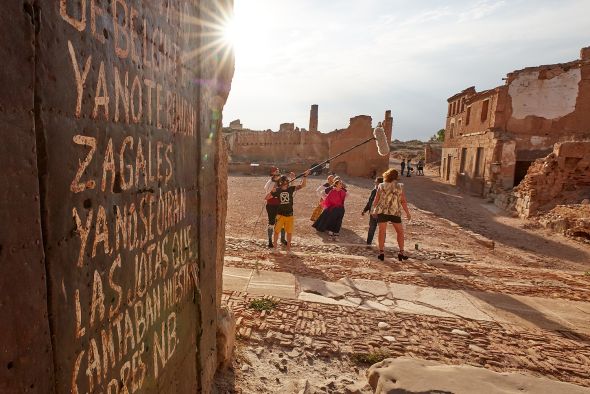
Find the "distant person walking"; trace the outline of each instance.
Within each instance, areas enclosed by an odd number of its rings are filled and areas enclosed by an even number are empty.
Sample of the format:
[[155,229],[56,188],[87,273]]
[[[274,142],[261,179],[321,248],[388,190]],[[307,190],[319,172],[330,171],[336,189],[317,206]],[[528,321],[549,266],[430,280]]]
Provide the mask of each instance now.
[[278,187],[273,187],[266,197],[267,200],[274,198],[278,198],[279,202],[274,230],[273,244],[275,251],[277,248],[277,243],[279,232],[283,229],[286,231],[287,251],[291,250],[292,235],[294,226],[293,205],[293,199],[295,191],[299,190],[306,186],[306,180],[309,173],[309,169],[304,173],[302,182],[296,186],[291,185],[288,177],[284,175],[281,176],[278,181]]
[[318,219],[314,223],[312,226],[317,230],[322,232],[326,231],[331,236],[338,236],[342,225],[343,218],[345,213],[344,202],[347,196],[347,192],[341,179],[335,179],[332,189],[330,190],[323,203],[324,210]]
[[420,176],[424,176],[423,167],[424,169],[424,163],[423,159],[420,159],[417,164],[417,175]]
[[[279,203],[279,199],[275,197],[266,200],[266,208],[268,219],[267,236],[268,234],[268,248],[274,248],[273,240],[273,236],[276,219]],[[272,189],[278,187],[277,183],[280,177],[280,170],[276,167],[271,167],[270,174],[270,178],[267,182],[264,188],[267,196],[272,190]],[[281,232],[281,243],[286,244],[287,242],[285,238],[285,232],[283,229]]]
[[413,170],[412,166],[411,165],[411,159],[409,159],[407,160],[406,177],[411,177],[411,173]]
[[409,257],[404,254],[404,230],[402,225],[401,216],[402,207],[405,212],[407,220],[411,220],[411,216],[408,208],[405,194],[403,188],[403,184],[398,182],[398,172],[394,169],[389,169],[383,174],[384,182],[378,186],[371,213],[377,221],[379,230],[378,237],[379,254],[378,259],[384,261],[384,249],[387,226],[388,222],[392,223],[397,235],[397,241],[399,248],[398,257],[399,261],[407,260]]
[[364,216],[366,212],[369,212],[369,227],[366,241],[367,245],[371,245],[374,237],[375,231],[377,227],[377,219],[370,214],[371,210],[376,194],[378,186],[383,182],[383,177],[379,177],[375,179],[374,184],[375,185],[363,210],[361,214]]
[[405,159],[402,159],[402,161],[400,165],[401,169],[401,174],[403,177],[404,173],[404,172],[406,165]]

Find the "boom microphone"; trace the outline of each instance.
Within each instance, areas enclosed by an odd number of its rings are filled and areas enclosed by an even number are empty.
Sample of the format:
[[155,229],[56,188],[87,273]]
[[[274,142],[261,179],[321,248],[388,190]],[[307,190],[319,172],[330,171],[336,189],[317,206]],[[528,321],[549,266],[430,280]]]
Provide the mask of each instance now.
[[[387,156],[390,151],[389,143],[388,143],[386,134],[381,122],[379,122],[377,126],[373,131],[373,136],[364,141],[359,143],[352,147],[344,151],[339,153],[332,157],[316,165],[309,169],[310,172],[317,168],[320,168],[326,163],[367,143],[374,140],[377,146],[378,154],[381,156]],[[289,183],[305,175],[302,173],[293,178]]]
[[385,132],[384,127],[383,129],[382,125],[380,121],[375,129],[374,128],[373,134],[377,146],[378,154],[382,156],[389,155],[390,149]]

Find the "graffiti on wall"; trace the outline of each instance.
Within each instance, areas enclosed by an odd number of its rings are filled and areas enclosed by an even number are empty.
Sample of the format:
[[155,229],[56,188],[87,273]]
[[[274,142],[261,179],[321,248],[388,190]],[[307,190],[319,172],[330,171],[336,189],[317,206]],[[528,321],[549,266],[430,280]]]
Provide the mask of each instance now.
[[198,88],[188,82],[195,79],[195,73],[186,59],[194,58],[197,8],[192,2],[181,1],[77,0],[57,0],[42,21],[37,67],[47,85],[39,93],[41,108],[39,116],[46,138],[47,177],[43,182],[46,198],[45,223],[47,260],[49,275],[50,322],[56,362],[56,383],[58,391],[73,392],[133,393],[139,391],[157,391],[160,384],[183,370],[196,379],[195,355],[198,301],[195,286],[197,275],[197,199],[198,151],[197,106]]

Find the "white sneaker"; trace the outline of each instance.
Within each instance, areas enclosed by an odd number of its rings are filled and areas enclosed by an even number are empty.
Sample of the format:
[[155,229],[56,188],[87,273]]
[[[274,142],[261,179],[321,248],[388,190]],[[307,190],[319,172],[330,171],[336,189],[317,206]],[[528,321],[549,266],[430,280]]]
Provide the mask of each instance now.
[[334,233],[331,231],[327,231],[328,235],[333,236],[334,236]]

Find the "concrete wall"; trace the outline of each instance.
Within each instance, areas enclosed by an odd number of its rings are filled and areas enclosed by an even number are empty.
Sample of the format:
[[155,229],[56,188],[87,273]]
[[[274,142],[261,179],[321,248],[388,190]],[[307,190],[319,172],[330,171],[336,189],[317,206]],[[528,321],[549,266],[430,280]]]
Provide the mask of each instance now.
[[215,365],[215,331],[219,285],[216,263],[220,257],[217,238],[208,235],[222,231],[223,213],[218,201],[225,191],[217,180],[221,114],[233,72],[233,56],[228,49],[226,59],[197,51],[213,38],[199,35],[198,18],[213,19],[231,9],[231,1],[129,1],[101,2],[63,0],[50,2],[14,1],[1,3],[4,71],[0,77],[3,89],[0,99],[0,159],[3,169],[0,179],[2,194],[0,241],[0,311],[2,315],[0,347],[0,392],[208,392]]

